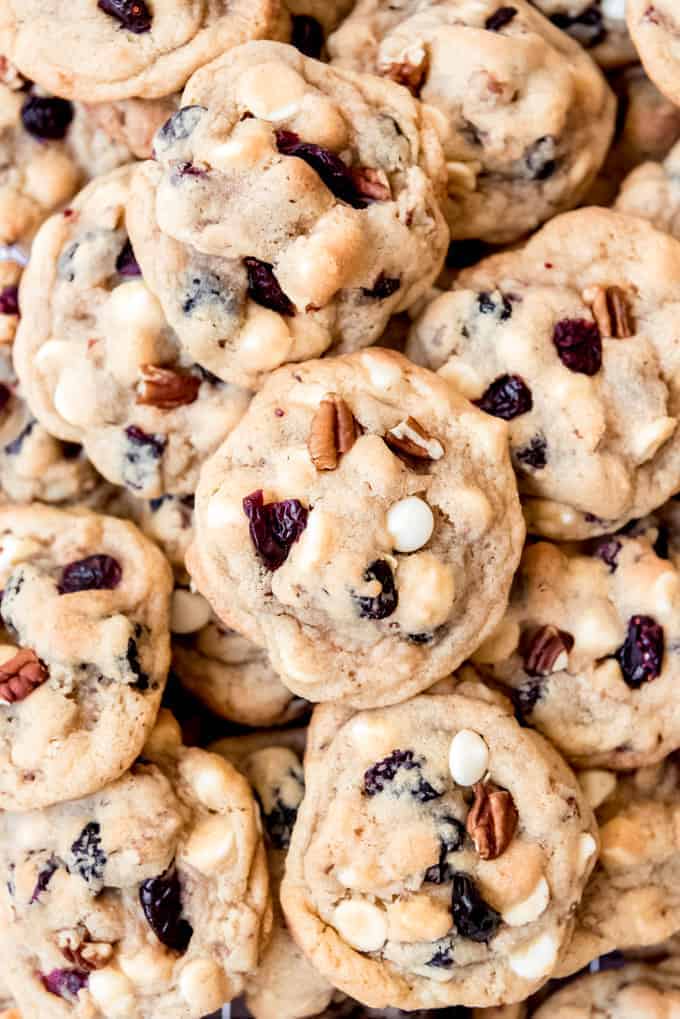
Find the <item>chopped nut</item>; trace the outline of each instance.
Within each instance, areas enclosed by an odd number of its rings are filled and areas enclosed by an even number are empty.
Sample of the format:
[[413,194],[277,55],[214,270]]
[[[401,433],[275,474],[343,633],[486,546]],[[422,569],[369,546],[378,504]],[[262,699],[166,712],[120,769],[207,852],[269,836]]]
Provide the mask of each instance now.
[[86,970],[93,970],[103,967],[111,959],[113,952],[113,946],[107,942],[89,942],[89,933],[83,924],[76,928],[64,929],[57,932],[56,937],[57,944],[62,954],[69,962]]
[[582,294],[586,303],[590,305],[601,336],[608,338],[627,338],[634,335],[635,327],[625,291],[618,286],[604,287],[590,287]]
[[391,188],[386,174],[382,171],[368,167],[354,167],[351,172],[356,191],[363,197],[372,201],[386,201],[392,198]]
[[48,678],[48,670],[32,649],[21,649],[12,658],[0,665],[0,701],[7,703],[22,701],[27,697]]
[[162,410],[169,410],[195,402],[201,383],[201,378],[193,375],[182,375],[171,370],[158,367],[154,365],[146,364],[141,366],[141,379],[138,385],[137,404],[150,405]]
[[473,788],[475,799],[466,821],[466,829],[471,838],[480,857],[485,860],[493,860],[502,855],[513,839],[518,821],[518,814],[511,794],[506,790],[498,789],[487,783],[479,782]]
[[418,97],[421,88],[428,69],[427,53],[422,49],[421,54],[423,58],[414,63],[407,55],[403,60],[391,62],[380,68],[380,74],[409,89],[414,96]]
[[355,443],[357,435],[357,425],[353,415],[345,401],[335,396],[330,396],[322,401],[313,419],[308,441],[308,447],[311,459],[318,470],[332,470],[336,469],[340,455],[349,451]]
[[439,460],[444,454],[444,448],[438,440],[430,436],[417,420],[409,416],[406,420],[401,422],[385,434],[384,441],[393,452],[400,453],[419,460]]
[[574,639],[572,635],[551,625],[547,625],[532,630],[526,631],[520,640],[519,649],[524,661],[524,666],[527,673],[533,676],[546,676],[553,672],[566,668],[568,661],[568,655],[574,644]]

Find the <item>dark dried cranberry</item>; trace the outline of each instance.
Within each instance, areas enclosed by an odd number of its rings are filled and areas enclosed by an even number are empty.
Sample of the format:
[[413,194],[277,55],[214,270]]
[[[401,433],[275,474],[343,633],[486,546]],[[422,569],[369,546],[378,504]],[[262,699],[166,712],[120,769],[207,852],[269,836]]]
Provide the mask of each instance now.
[[489,904],[484,901],[471,878],[466,873],[456,873],[453,878],[452,905],[452,913],[455,926],[460,935],[473,941],[486,943],[494,937],[501,923],[501,916]]
[[35,886],[31,896],[30,903],[32,904],[39,900],[40,895],[46,890],[52,877],[58,868],[59,864],[55,857],[51,856],[43,868],[39,871]]
[[152,455],[156,458],[161,458],[167,445],[167,440],[165,436],[147,433],[137,426],[132,425],[125,428],[125,433],[132,446],[143,447],[147,453]]
[[0,314],[16,316],[20,314],[18,295],[18,286],[6,286],[0,290]]
[[401,281],[399,277],[387,277],[382,271],[371,288],[361,288],[363,296],[367,298],[381,299],[385,299],[391,296],[400,289]]
[[114,590],[119,584],[122,577],[122,569],[117,559],[105,554],[94,554],[70,563],[63,568],[61,576],[57,586],[60,595],[88,590]]
[[670,558],[670,533],[668,528],[663,524],[659,524],[657,537],[653,547],[655,553],[659,558],[667,560]]
[[182,915],[181,886],[176,871],[172,869],[159,876],[145,880],[140,886],[139,895],[144,914],[151,928],[161,943],[178,952],[185,952],[193,934],[192,927]]
[[489,414],[504,420],[511,420],[531,410],[533,403],[531,391],[520,376],[506,374],[499,377],[491,383],[479,400],[473,401],[482,410]]
[[618,556],[622,547],[622,542],[613,537],[604,537],[596,541],[593,548],[593,555],[602,560],[609,568],[611,573],[616,572]]
[[76,871],[86,882],[98,881],[102,879],[106,862],[106,855],[102,848],[100,833],[100,826],[98,822],[90,822],[83,829],[70,848],[70,852],[73,858],[73,864],[69,868],[70,872]]
[[481,292],[478,296],[478,303],[479,311],[483,314],[498,314],[500,321],[507,321],[512,315],[512,306],[507,297],[501,295],[500,303],[488,292]]
[[81,456],[83,447],[80,443],[65,441],[61,441],[60,445],[63,457],[68,460],[74,460]]
[[627,963],[627,959],[620,950],[613,950],[590,962],[587,970],[591,973],[596,973],[622,969]]
[[559,28],[565,31],[580,43],[585,48],[591,48],[603,42],[606,37],[606,32],[601,11],[598,5],[593,5],[576,15],[571,15],[564,13],[558,13],[550,16],[550,21]]
[[562,362],[569,370],[589,376],[594,376],[600,370],[602,362],[602,342],[598,326],[595,322],[583,319],[563,319],[554,326],[553,341],[559,357]]
[[381,590],[379,594],[373,597],[354,594],[352,596],[361,617],[375,620],[379,620],[389,617],[396,610],[398,603],[398,592],[395,585],[392,571],[388,563],[383,560],[376,560],[368,566],[363,576],[364,581],[368,583],[376,581],[380,584]]
[[428,802],[443,795],[436,790],[420,774],[421,763],[414,759],[414,753],[410,750],[404,751],[397,749],[386,758],[369,768],[364,775],[364,795],[371,797],[383,791],[386,784],[393,782],[397,774],[401,770],[419,773],[413,776],[414,781],[408,785],[408,793],[421,803]]
[[141,276],[141,271],[133,250],[129,238],[125,243],[116,260],[115,266],[116,270],[121,276],[128,277],[134,277]]
[[32,96],[27,99],[22,108],[21,115],[23,126],[28,133],[41,140],[60,140],[65,137],[74,115],[73,106],[68,100],[55,97]]
[[521,720],[525,720],[530,716],[543,693],[545,682],[544,677],[537,677],[524,683],[512,692],[512,699],[516,710]]
[[513,457],[520,465],[531,468],[535,470],[541,470],[545,468],[547,464],[547,441],[543,436],[537,435],[530,440],[529,444],[513,451]]
[[321,24],[313,17],[306,15],[295,15],[292,19],[292,32],[291,41],[292,45],[305,55],[315,59],[320,58],[324,43],[324,33]]
[[452,880],[454,872],[447,860],[449,854],[459,851],[464,846],[466,833],[464,825],[454,817],[444,816],[439,820],[437,833],[440,843],[440,854],[438,863],[426,869],[424,881],[436,884],[442,884]]
[[89,977],[88,973],[80,969],[73,968],[69,969],[54,969],[49,973],[41,976],[42,983],[47,991],[68,1001],[72,1001],[76,999],[80,990],[87,986]]
[[328,189],[339,199],[358,209],[366,208],[371,200],[359,192],[350,169],[339,156],[327,149],[315,144],[303,142],[298,135],[291,131],[279,130],[276,134],[278,151],[284,155],[300,158],[316,172]]
[[0,382],[0,411],[4,410],[10,401],[12,397],[12,391],[9,386],[4,383]]
[[284,563],[292,547],[306,528],[309,511],[296,499],[273,502],[265,505],[262,490],[258,490],[243,499],[243,509],[250,522],[250,531],[251,539],[260,558],[268,570],[275,571]]
[[141,691],[148,690],[150,685],[148,674],[143,669],[139,657],[139,651],[137,643],[135,639],[129,638],[126,654],[126,661],[135,679],[135,688]]
[[542,181],[551,177],[557,169],[556,150],[555,138],[551,136],[542,136],[526,149],[524,156],[525,164],[532,180]]
[[449,246],[446,258],[446,265],[453,269],[462,269],[467,268],[479,262],[482,258],[491,253],[493,249],[486,243],[476,239],[453,241]]
[[635,689],[659,676],[662,670],[664,655],[664,630],[651,616],[635,615],[629,621],[627,635],[624,643],[615,654],[621,668],[624,679],[628,686]]
[[189,161],[182,161],[173,166],[173,183],[176,183],[176,179],[185,177],[202,178],[208,176],[208,171],[204,166],[200,166]]
[[278,283],[271,264],[252,257],[247,257],[243,259],[248,278],[248,293],[251,299],[262,306],[285,316],[295,316],[295,307]]
[[123,28],[134,34],[143,34],[151,29],[152,16],[144,0],[98,0],[98,8],[119,22]]
[[184,141],[192,134],[206,110],[205,107],[194,105],[183,107],[171,116],[162,126],[156,134],[154,142],[154,157],[160,152],[170,148],[178,142]]
[[485,24],[486,29],[492,31],[499,31],[513,20],[517,13],[517,8],[510,6],[502,6],[486,19]]
[[297,808],[292,807],[280,800],[277,800],[272,810],[264,816],[264,823],[270,842],[275,849],[285,849],[289,847],[293,828],[297,817]]
[[450,968],[454,964],[453,951],[453,947],[450,941],[445,941],[437,947],[431,958],[427,961],[426,965],[438,968]]

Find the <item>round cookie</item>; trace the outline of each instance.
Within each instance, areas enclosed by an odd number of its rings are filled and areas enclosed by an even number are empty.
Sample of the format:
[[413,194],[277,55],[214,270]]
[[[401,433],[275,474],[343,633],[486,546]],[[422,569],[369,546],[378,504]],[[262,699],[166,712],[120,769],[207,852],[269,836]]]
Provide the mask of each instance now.
[[646,0],[626,0],[626,18],[629,31],[646,72],[662,93],[677,105],[680,105],[680,18],[675,0],[654,0],[653,4]]
[[446,0],[442,2],[415,0],[389,5],[380,0],[360,0],[350,16],[328,42],[334,65],[375,73],[404,84],[436,113],[447,165],[447,192],[444,208],[453,241],[471,239],[500,244],[514,242],[549,218],[581,202],[606,156],[614,126],[615,100],[602,75],[582,48],[554,27],[524,0],[503,7],[495,0]]
[[680,576],[676,565],[658,557],[648,539],[620,534],[598,539],[587,551],[541,542],[527,547],[514,583],[507,614],[497,630],[474,655],[474,662],[488,675],[508,688],[522,717],[548,737],[567,758],[582,767],[602,766],[623,769],[654,763],[680,746],[680,707],[674,694],[680,673]]
[[208,3],[177,0],[135,0],[135,4],[112,0],[55,0],[47,5],[40,0],[7,0],[0,11],[0,52],[7,54],[25,76],[58,95],[87,102],[101,102],[139,97],[159,99],[180,90],[194,71],[237,44],[272,33],[279,24],[279,4],[274,0],[212,0]]
[[147,163],[136,181],[129,220],[133,245],[146,279],[190,357],[223,379],[251,387],[259,386],[269,371],[285,363],[318,357],[332,346],[338,353],[375,343],[392,314],[405,310],[426,292],[442,266],[449,236],[437,202],[443,180],[443,155],[429,113],[394,83],[334,68],[304,57],[291,46],[261,41],[242,46],[195,74],[184,91],[181,109],[155,137],[155,162]]
[[142,278],[128,236],[127,206],[136,167],[126,166],[93,181],[64,212],[45,222],[34,242],[31,260],[21,280],[20,301],[23,311],[15,341],[15,363],[25,396],[34,414],[50,433],[66,441],[81,443],[98,471],[114,484],[125,486],[141,497],[157,497],[169,492],[181,495],[193,492],[202,460],[213,452],[242,414],[249,399],[247,392],[223,383],[185,357],[156,300]]
[[272,925],[267,873],[256,805],[247,781],[223,759],[200,749],[182,747],[177,722],[164,711],[141,757],[123,777],[90,796],[23,815],[4,813],[0,825],[0,915],[3,921],[0,940],[8,956],[6,976],[20,1009],[27,1015],[55,1019],[198,1019],[240,993],[247,976],[255,970]]
[[0,806],[5,810],[28,810],[88,794],[120,775],[137,756],[156,718],[169,664],[168,615],[172,576],[162,555],[130,523],[81,510],[62,510],[37,505],[0,507],[0,582],[4,630],[0,666]]
[[274,372],[233,434],[203,469],[196,499],[196,536],[186,560],[194,582],[223,621],[268,650],[272,666],[291,690],[309,700],[341,700],[359,707],[402,701],[447,675],[478,646],[502,614],[523,538],[523,526],[508,456],[506,428],[477,411],[448,384],[395,352],[375,348],[336,358],[311,362]]
[[630,963],[621,969],[583,976],[552,994],[535,1010],[529,1008],[530,1019],[674,1019],[680,1012],[680,975],[676,965],[664,964],[653,966]]
[[603,209],[589,207],[553,219],[521,249],[494,256],[459,275],[454,290],[437,297],[414,324],[406,353],[419,363],[438,370],[490,414],[509,421],[511,451],[530,532],[558,539],[577,539],[610,532],[658,507],[680,488],[680,429],[676,428],[680,404],[680,353],[674,339],[680,280],[680,243],[637,219]]
[[638,56],[628,33],[625,18],[625,0],[530,0],[558,28],[565,31],[588,50],[593,58],[604,68],[614,68],[633,62]]
[[393,1005],[406,1010],[454,1005],[494,1005],[521,1000],[545,982],[568,943],[573,927],[573,914],[596,856],[595,823],[577,781],[556,752],[532,731],[520,728],[509,710],[480,697],[424,694],[398,706],[356,713],[328,704],[314,710],[305,759],[306,791],[293,832],[281,894],[287,924],[312,964],[341,990],[373,1008]]
[[680,240],[680,141],[672,149],[663,162],[646,162],[632,170],[623,182],[614,207],[623,213],[640,217],[652,223],[654,227]]

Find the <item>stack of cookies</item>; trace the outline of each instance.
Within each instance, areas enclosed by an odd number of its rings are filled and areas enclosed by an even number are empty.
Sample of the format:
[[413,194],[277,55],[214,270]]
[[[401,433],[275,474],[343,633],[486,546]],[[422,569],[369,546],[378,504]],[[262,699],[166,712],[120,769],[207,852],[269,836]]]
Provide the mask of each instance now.
[[680,1008],[680,556],[680,9],[670,0],[208,0],[0,0],[0,999],[0,1019],[209,1019],[232,1007],[235,1019],[399,1019],[572,1019],[679,1019]]

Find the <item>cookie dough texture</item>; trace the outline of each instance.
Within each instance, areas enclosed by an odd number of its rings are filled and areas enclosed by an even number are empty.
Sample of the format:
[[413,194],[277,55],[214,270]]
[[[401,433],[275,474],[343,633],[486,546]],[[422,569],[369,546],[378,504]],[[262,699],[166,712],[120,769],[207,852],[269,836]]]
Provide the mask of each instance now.
[[661,91],[676,104],[680,105],[680,15],[674,0],[654,0],[654,4],[646,0],[627,0],[626,17],[630,34],[647,73]]
[[637,55],[626,26],[625,15],[626,0],[560,0],[532,0],[535,6],[555,24],[587,49],[592,57],[604,68],[611,69],[636,61]]
[[524,719],[548,737],[568,759],[581,766],[599,766],[623,769],[654,763],[680,746],[680,717],[675,692],[678,680],[680,623],[680,576],[673,562],[660,558],[644,537],[632,538],[621,535],[601,539],[586,552],[541,541],[526,548],[513,588],[507,615],[490,639],[475,653],[475,661],[486,673],[509,688]]
[[265,36],[275,29],[280,19],[279,0],[209,0],[205,3],[194,0],[157,0],[152,4],[138,3],[136,32],[125,23],[126,5],[119,5],[120,19],[108,13],[92,0],[11,1],[3,4],[0,14],[0,51],[8,56],[25,76],[59,95],[88,102],[102,102],[136,97],[159,98],[180,90],[195,70],[240,43]]
[[[546,981],[572,933],[574,910],[594,861],[597,847],[593,817],[575,779],[558,754],[535,733],[521,729],[508,710],[468,695],[422,695],[405,704],[354,714],[338,706],[317,707],[310,727],[305,762],[306,792],[293,833],[282,890],[283,911],[294,937],[316,968],[344,992],[372,1007],[431,1008],[455,1005],[493,1005],[521,1000]],[[491,851],[472,820],[471,800],[494,792],[498,834],[506,833]]]
[[241,46],[195,74],[184,91],[181,110],[155,138],[156,161],[147,163],[136,181],[130,224],[133,244],[147,281],[190,357],[223,379],[251,387],[259,386],[268,372],[285,363],[366,346],[378,340],[391,315],[409,307],[426,292],[441,268],[449,237],[438,203],[443,183],[443,155],[429,112],[394,83],[336,68],[305,58],[292,47],[264,41]]
[[511,451],[530,531],[561,540],[609,532],[663,504],[680,486],[680,432],[677,427],[680,396],[675,320],[680,310],[677,299],[680,276],[680,243],[640,220],[600,208],[586,208],[553,219],[521,249],[492,257],[458,276],[455,288],[431,302],[413,327],[406,354],[455,383],[466,396],[509,421]]
[[491,0],[447,0],[443,3],[419,0],[390,5],[377,0],[360,0],[350,16],[328,42],[334,64],[377,74],[404,84],[434,111],[444,147],[447,170],[447,194],[444,208],[453,241],[471,238],[500,244],[515,241],[554,215],[575,205],[583,198],[605,158],[614,127],[615,100],[604,78],[584,50],[523,0],[508,7]]
[[[121,775],[137,756],[155,720],[169,665],[168,612],[172,578],[163,557],[131,524],[85,511],[53,509],[37,505],[0,507],[0,585],[3,589],[2,700],[0,707],[0,803],[5,810],[29,810],[89,793]],[[35,660],[27,681],[20,682],[19,651]]]
[[62,440],[81,443],[96,468],[110,481],[146,498],[193,492],[202,460],[213,452],[244,411],[249,394],[212,377],[185,356],[158,303],[140,275],[128,236],[127,206],[135,168],[128,165],[92,182],[65,211],[46,222],[34,242],[30,264],[22,278],[19,298],[23,311],[15,341],[15,363],[29,407],[48,431]]
[[535,1011],[530,1011],[531,1019],[618,1019],[673,1019],[680,1009],[680,976],[675,963],[652,966],[630,963],[621,969],[581,977],[554,993]]
[[[400,354],[375,348],[335,359],[311,362],[274,373],[233,435],[204,467],[196,499],[196,536],[186,561],[194,582],[224,622],[267,648],[273,667],[294,693],[311,700],[340,700],[368,707],[406,699],[447,674],[477,647],[501,616],[523,539],[523,527],[508,457],[506,427],[477,411],[443,380],[411,364]],[[335,448],[335,431],[325,415],[340,401],[351,422],[354,440],[330,470],[319,466],[317,443]],[[270,514],[290,515],[292,531],[285,538]],[[417,456],[409,458],[394,444],[409,433]],[[257,500],[263,500],[262,516],[250,523],[246,510],[258,517]],[[278,533],[282,543],[272,549],[268,536]]]
[[663,162],[648,161],[636,167],[624,180],[615,204],[616,209],[623,213],[640,217],[652,223],[654,227],[680,240],[680,144],[676,144]]
[[257,807],[246,780],[222,758],[199,749],[182,747],[177,723],[164,711],[140,759],[124,776],[95,794],[38,812],[3,815],[0,848],[2,943],[7,956],[6,977],[23,1013],[43,1019],[199,1019],[240,993],[248,974],[255,970],[272,925],[265,856],[260,833]]

